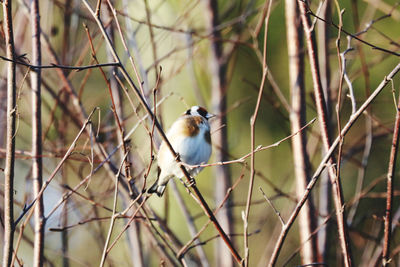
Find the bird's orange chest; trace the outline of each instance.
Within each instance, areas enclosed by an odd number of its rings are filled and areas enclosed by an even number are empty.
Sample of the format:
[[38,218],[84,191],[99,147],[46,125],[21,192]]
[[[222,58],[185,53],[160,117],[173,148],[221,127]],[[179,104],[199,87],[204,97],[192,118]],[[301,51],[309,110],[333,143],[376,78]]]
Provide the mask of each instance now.
[[[203,119],[199,116],[195,116],[191,117],[187,117],[180,122],[184,125],[181,125],[180,130],[181,128],[181,132],[184,136],[193,137],[194,137],[198,135],[200,131],[200,125],[204,123]],[[206,130],[205,137],[206,141],[211,144],[211,139],[210,132]]]

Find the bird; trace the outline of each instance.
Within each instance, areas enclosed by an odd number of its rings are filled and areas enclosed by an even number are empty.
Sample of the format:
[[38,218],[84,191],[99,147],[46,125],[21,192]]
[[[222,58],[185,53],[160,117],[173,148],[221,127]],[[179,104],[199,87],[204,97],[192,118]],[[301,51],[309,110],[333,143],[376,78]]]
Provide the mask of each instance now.
[[[210,126],[208,120],[213,117],[215,117],[215,115],[208,113],[205,108],[198,106],[192,106],[172,124],[166,135],[173,148],[180,158],[183,163],[190,165],[198,165],[207,163],[210,157],[212,151],[211,142]],[[184,176],[179,164],[176,161],[176,157],[172,154],[164,140],[160,146],[157,157],[158,165],[158,177],[155,183],[146,191],[151,194],[155,193],[160,197],[162,196],[169,180],[174,177],[181,178]],[[198,175],[198,174],[204,167],[187,167],[186,169],[192,178]]]

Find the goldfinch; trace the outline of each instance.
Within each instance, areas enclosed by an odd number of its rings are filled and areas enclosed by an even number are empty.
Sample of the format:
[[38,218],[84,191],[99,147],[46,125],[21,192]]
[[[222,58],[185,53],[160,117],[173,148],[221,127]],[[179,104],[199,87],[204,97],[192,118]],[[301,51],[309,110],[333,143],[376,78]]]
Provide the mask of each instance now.
[[[208,113],[206,109],[198,106],[194,106],[189,109],[173,123],[167,133],[167,137],[176,153],[178,153],[182,162],[191,165],[200,165],[208,162],[211,154],[211,143],[210,126],[208,120],[216,115]],[[158,161],[159,173],[157,181],[149,188],[148,193],[155,193],[160,197],[162,196],[169,180],[174,177],[182,178],[184,175],[171,152],[163,140],[158,153]],[[195,167],[193,168],[186,168],[193,179],[204,167]]]

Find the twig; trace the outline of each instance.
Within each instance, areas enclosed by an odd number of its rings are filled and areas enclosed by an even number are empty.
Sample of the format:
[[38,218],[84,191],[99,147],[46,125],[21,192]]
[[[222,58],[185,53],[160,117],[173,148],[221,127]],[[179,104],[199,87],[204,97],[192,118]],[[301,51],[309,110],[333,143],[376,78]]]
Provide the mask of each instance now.
[[307,188],[302,197],[297,204],[289,219],[286,223],[282,230],[278,239],[272,255],[268,264],[268,266],[274,266],[276,262],[278,257],[284,241],[300,210],[307,199],[310,193],[318,179],[321,173],[325,168],[326,164],[341,140],[341,136],[345,136],[357,120],[363,113],[372,102],[385,87],[390,80],[400,71],[400,64],[398,64],[383,80],[374,91],[361,106],[356,113],[352,115],[346,124],[343,128],[339,136],[336,137],[330,148],[326,153],[312,177],[310,181],[307,186]]
[[[291,103],[290,114],[289,118],[291,133],[295,133],[299,131],[306,122],[306,92],[304,80],[305,73],[304,70],[304,49],[303,38],[299,9],[296,0],[285,0],[285,11],[287,34],[287,43],[289,71],[289,83]],[[310,197],[299,214],[298,222],[300,243],[304,244],[301,248],[301,263],[315,262],[317,258],[316,238],[310,234],[315,230],[317,218],[312,197]],[[305,132],[300,132],[291,139],[291,143],[296,192],[296,197],[301,197],[310,179],[310,169],[309,153],[307,150],[307,136]],[[282,219],[282,226],[284,224]]]
[[[149,196],[146,196],[138,206],[136,210],[131,216],[129,220],[124,227],[117,236],[112,243],[105,251],[106,254],[110,252],[110,250],[114,247],[118,240],[120,240],[120,239],[122,235],[130,226],[130,225],[133,221],[133,220],[137,218],[136,216],[146,202],[148,200]],[[137,202],[141,197],[141,195],[139,195],[133,202],[132,204]]]
[[187,167],[187,168],[208,167],[220,165],[224,165],[236,163],[242,163],[254,153],[255,153],[269,149],[275,147],[277,147],[282,143],[286,141],[300,133],[316,121],[316,118],[314,118],[311,120],[297,131],[284,138],[283,138],[272,144],[267,146],[262,146],[260,145],[257,147],[252,151],[239,158],[233,160],[222,162],[218,162],[210,163],[206,164],[192,165],[182,162],[181,164]]
[[[143,96],[145,96],[149,88],[148,87],[147,77],[145,72],[141,72],[142,76],[146,76],[145,77],[141,77],[137,69],[132,56],[131,55],[122,32],[120,24],[118,20],[116,9],[113,6],[109,0],[107,0],[108,5],[114,17],[114,20],[116,24],[122,43],[126,53],[128,57],[132,67],[135,73],[136,78],[139,83],[139,88]],[[142,79],[144,81],[145,81],[143,86],[142,81]]]
[[[44,241],[45,234],[44,231],[45,223],[43,197],[37,197],[42,186],[43,177],[42,176],[43,170],[41,153],[42,155],[42,141],[41,98],[41,69],[39,68],[30,72],[31,77],[32,99],[32,163],[33,195],[37,204],[34,211],[34,219],[35,223],[34,228],[34,243],[33,266],[43,266]],[[35,65],[41,65],[41,50],[40,33],[41,29],[40,24],[39,0],[35,0],[31,2],[31,14],[30,18],[32,27],[32,60]]]
[[[325,103],[319,72],[318,60],[316,54],[315,36],[311,30],[310,25],[310,19],[305,12],[308,8],[307,3],[300,0],[298,0],[299,8],[307,45],[311,71],[313,81],[314,93],[317,110],[318,115],[323,146],[326,151],[330,150],[331,142],[329,132],[329,118]],[[350,248],[346,220],[345,222],[344,206],[344,202],[341,184],[340,181],[339,171],[335,171],[335,165],[336,163],[333,156],[329,159],[329,166],[328,170],[331,183],[334,202],[336,213],[340,244],[344,258],[344,262],[346,267],[352,266],[351,246]]]
[[[123,65],[121,64],[120,68],[122,73],[129,85],[133,90],[141,104],[145,109],[145,110],[150,116],[154,120],[155,126],[171,152],[179,165],[180,163],[179,157],[168,140],[160,124],[149,106],[140,92],[138,87],[134,84],[131,78]],[[196,196],[202,204],[202,207],[206,214],[212,221],[223,239],[238,263],[242,260],[240,256],[234,248],[233,245],[226,234],[221,227],[195,184],[192,184],[192,188]],[[121,63],[121,61],[117,53],[106,32],[103,24],[99,18],[95,16],[95,14],[87,1],[88,0],[82,0],[88,10],[92,15],[100,29],[114,58],[117,62]],[[181,164],[180,167],[188,183],[190,184],[191,178],[185,167]]]
[[118,188],[121,170],[125,163],[125,158],[129,155],[127,152],[121,160],[121,163],[118,172],[115,176],[115,182],[114,197],[113,204],[112,215],[108,232],[105,244],[104,245],[103,251],[100,264],[100,267],[104,266],[106,257],[107,255],[107,248],[110,241],[112,232],[114,225],[116,217],[116,212],[118,196]]
[[197,233],[196,226],[192,217],[184,200],[180,194],[176,185],[175,181],[173,181],[170,186],[171,186],[175,196],[177,202],[185,218],[187,225],[187,227],[190,233],[192,238],[194,238],[194,245],[195,245],[197,249],[196,249],[200,259],[201,264],[205,267],[210,266],[210,264],[207,259],[205,252],[201,245],[203,243],[197,238],[195,238]]
[[[61,199],[48,214],[46,217],[49,218],[62,204],[63,203],[75,192],[84,184],[87,182],[91,175],[90,174],[77,185],[72,189],[68,192],[63,195]],[[93,171],[93,174],[99,171],[103,166],[109,162],[111,158],[122,145],[122,143],[121,143],[116,147],[114,148],[106,158],[102,161],[100,163]],[[133,126],[131,130],[125,135],[125,141],[135,132],[138,127],[148,116],[148,114],[141,118],[137,124]],[[157,105],[161,105],[169,95],[166,96],[157,103]]]
[[243,261],[245,267],[249,266],[249,258],[248,235],[248,220],[250,212],[251,202],[254,184],[255,172],[255,152],[254,154],[255,146],[255,126],[260,105],[263,90],[266,78],[268,74],[267,61],[267,46],[268,26],[270,14],[271,10],[272,0],[269,0],[269,5],[266,17],[265,18],[263,48],[262,74],[262,78],[260,84],[259,91],[256,104],[253,115],[250,120],[251,134],[251,153],[250,174],[250,178],[247,197],[247,201],[245,211],[242,212],[242,216],[244,223],[244,251],[245,249],[244,263]]
[[391,150],[388,169],[387,178],[386,206],[384,222],[384,239],[383,243],[382,264],[383,266],[387,266],[391,262],[390,253],[390,248],[392,221],[392,214],[393,194],[395,171],[395,167],[398,149],[400,130],[400,96],[397,107],[396,118],[393,134],[393,137],[391,145]]
[[[15,137],[16,105],[16,66],[14,62],[9,62],[7,68],[7,108],[6,151],[5,167],[4,174],[5,178],[4,183],[4,226],[3,261],[3,266],[10,266],[12,259],[15,227],[14,222],[14,206],[13,202],[14,198],[14,175],[15,153]],[[7,57],[12,58],[16,57],[15,53],[12,18],[12,0],[4,0],[3,3],[4,27],[6,50]]]
[[[117,112],[117,107],[116,107],[112,89],[109,81],[107,78],[105,73],[102,68],[99,68],[100,71],[107,85],[112,105],[112,110],[114,115],[115,121],[116,125],[117,123],[119,138],[120,140],[124,140],[124,138],[125,132],[120,120],[119,116]],[[124,162],[125,177],[127,180],[128,185],[129,193],[132,197],[134,195],[131,187],[131,183],[133,183],[132,179],[131,170],[131,163],[128,156],[124,156]],[[98,62],[93,45],[91,37],[89,31],[89,29],[85,25],[85,29],[87,33],[89,41],[91,45],[92,56],[96,63],[98,63]],[[129,155],[130,148],[129,147],[127,143],[128,142],[123,142],[122,146],[123,152],[124,155]]]
[[[352,83],[349,78],[346,69],[346,59],[345,55],[349,52],[353,50],[354,50],[351,46],[351,37],[348,36],[347,38],[348,42],[347,49],[341,53],[340,54],[342,65],[342,74],[345,81],[348,87],[349,91],[349,97],[351,101],[352,110],[352,114],[354,114],[357,108],[356,105],[356,101],[354,96],[354,92],[353,88]],[[341,99],[337,100],[340,101],[340,100]]]
[[47,187],[54,178],[64,163],[72,153],[75,148],[76,144],[78,140],[85,130],[87,126],[87,125],[91,123],[91,118],[94,113],[98,108],[94,108],[88,117],[80,130],[62,159],[58,164],[44,184],[43,183],[42,187],[36,196],[37,197],[32,200],[32,204],[34,207],[37,203],[37,199],[40,198]]
[[275,213],[278,217],[283,227],[285,224],[285,223],[281,215],[277,210],[271,201],[266,195],[260,186],[259,189],[261,192],[264,198],[268,203],[274,211]]
[[45,69],[53,69],[57,68],[61,69],[72,70],[80,71],[94,68],[107,67],[112,67],[119,66],[119,63],[106,63],[83,66],[69,66],[57,64],[43,65],[35,65],[27,63],[22,61],[18,58],[15,60],[9,59],[11,58],[5,57],[0,55],[0,59],[1,59],[8,62],[13,62],[16,64],[22,65],[31,68],[32,70]]
[[[177,256],[179,258],[183,257],[184,255],[187,251],[192,243],[199,238],[200,234],[202,233],[211,222],[211,220],[208,220],[206,224],[204,225],[203,226],[196,235],[181,248],[178,253]],[[223,206],[233,191],[243,178],[244,176],[243,171],[244,173],[244,167],[240,176],[236,181],[227,191],[223,200],[219,205],[214,212],[214,214],[217,214],[218,212]]]
[[357,34],[352,34],[349,32],[340,27],[333,22],[330,22],[322,18],[315,14],[307,7],[307,14],[309,14],[312,16],[317,18],[317,19],[322,21],[326,23],[327,24],[332,26],[349,36],[372,48],[373,49],[380,51],[396,56],[400,57],[400,53],[395,52],[381,47],[376,46],[358,37]]

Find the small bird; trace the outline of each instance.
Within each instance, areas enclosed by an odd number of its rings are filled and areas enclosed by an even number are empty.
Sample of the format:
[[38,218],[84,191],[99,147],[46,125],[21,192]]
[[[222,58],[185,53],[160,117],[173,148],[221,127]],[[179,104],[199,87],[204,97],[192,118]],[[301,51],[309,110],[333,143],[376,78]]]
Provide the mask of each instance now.
[[[206,109],[198,106],[194,106],[189,109],[173,123],[167,133],[167,137],[175,151],[179,155],[182,162],[191,165],[200,165],[208,162],[211,154],[211,143],[210,126],[208,120],[216,115],[208,113]],[[182,178],[184,175],[173,155],[164,141],[161,144],[158,155],[158,161],[159,173],[157,181],[149,188],[148,193],[156,193],[160,197],[162,196],[169,180],[174,177]],[[192,177],[196,176],[204,167],[195,167],[193,168],[186,168],[191,176]]]

